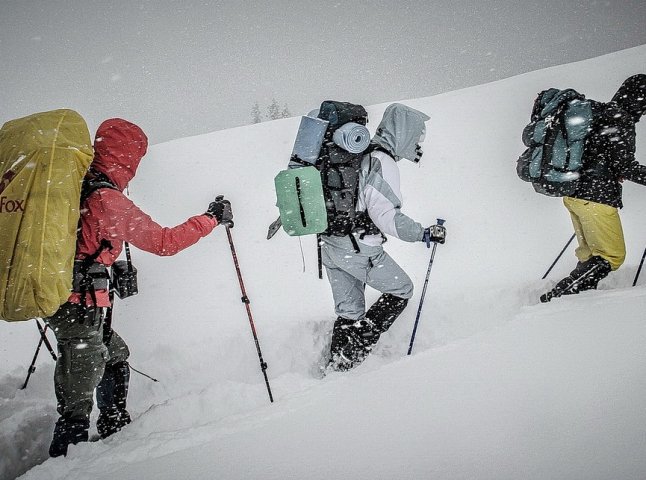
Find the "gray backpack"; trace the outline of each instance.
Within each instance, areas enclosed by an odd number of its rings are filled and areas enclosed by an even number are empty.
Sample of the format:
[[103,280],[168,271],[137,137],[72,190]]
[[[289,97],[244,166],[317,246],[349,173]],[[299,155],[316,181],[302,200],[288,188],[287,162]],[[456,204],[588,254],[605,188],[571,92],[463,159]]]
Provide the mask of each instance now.
[[592,103],[573,89],[561,90],[552,88],[541,92],[535,100],[530,123],[525,128],[522,136],[523,142],[527,148],[517,161],[517,174],[523,180],[532,184],[536,192],[549,196],[569,196],[574,194],[583,166],[583,155],[586,139],[592,128]]

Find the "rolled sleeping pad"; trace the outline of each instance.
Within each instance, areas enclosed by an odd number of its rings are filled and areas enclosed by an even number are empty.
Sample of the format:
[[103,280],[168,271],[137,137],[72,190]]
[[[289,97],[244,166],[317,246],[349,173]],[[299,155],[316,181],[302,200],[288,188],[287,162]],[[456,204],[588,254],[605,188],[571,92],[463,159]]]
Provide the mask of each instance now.
[[356,123],[350,122],[338,128],[333,135],[333,140],[336,145],[345,150],[351,153],[356,154],[360,153],[366,150],[370,143],[370,131],[364,126]]

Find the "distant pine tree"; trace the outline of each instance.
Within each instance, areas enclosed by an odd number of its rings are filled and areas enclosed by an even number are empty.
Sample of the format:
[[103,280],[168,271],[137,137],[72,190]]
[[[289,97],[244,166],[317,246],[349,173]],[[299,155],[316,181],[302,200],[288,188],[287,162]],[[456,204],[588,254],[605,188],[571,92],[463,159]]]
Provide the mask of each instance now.
[[291,117],[291,114],[288,108],[287,104],[286,103],[281,113],[281,118],[287,118]]
[[251,110],[252,122],[254,124],[261,123],[262,121],[262,116],[258,102],[256,101],[253,105]]
[[267,111],[267,115],[268,119],[273,120],[283,118],[280,109],[279,105],[275,98],[272,98],[272,103],[268,106]]

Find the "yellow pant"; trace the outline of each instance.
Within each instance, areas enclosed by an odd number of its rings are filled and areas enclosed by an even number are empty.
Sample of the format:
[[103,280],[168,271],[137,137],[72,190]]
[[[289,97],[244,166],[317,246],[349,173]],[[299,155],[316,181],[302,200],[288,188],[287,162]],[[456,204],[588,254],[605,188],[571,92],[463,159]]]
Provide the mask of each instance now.
[[583,262],[594,256],[600,256],[609,262],[613,271],[619,268],[625,260],[626,252],[622,226],[617,208],[595,202],[568,197],[563,197],[564,206],[569,210],[579,245],[575,252],[578,259]]

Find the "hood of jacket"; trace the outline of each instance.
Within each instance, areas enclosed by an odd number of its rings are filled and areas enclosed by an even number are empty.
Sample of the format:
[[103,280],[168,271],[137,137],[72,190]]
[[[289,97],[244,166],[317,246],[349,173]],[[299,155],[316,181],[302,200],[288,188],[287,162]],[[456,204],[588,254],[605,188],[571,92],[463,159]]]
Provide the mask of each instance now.
[[135,175],[141,159],[147,151],[148,139],[140,127],[128,121],[118,118],[113,118],[103,122],[97,130],[94,145],[94,159],[91,165],[92,168],[106,175],[122,192]]
[[633,122],[638,122],[642,116],[646,113],[646,74],[637,74],[626,79],[612,99],[619,107],[623,111],[631,115]]
[[391,154],[396,161],[398,161],[403,158],[413,161],[417,156],[416,148],[419,141],[420,137],[425,130],[425,122],[431,118],[424,113],[402,104],[395,103],[388,106],[385,111],[382,119],[372,140]]

